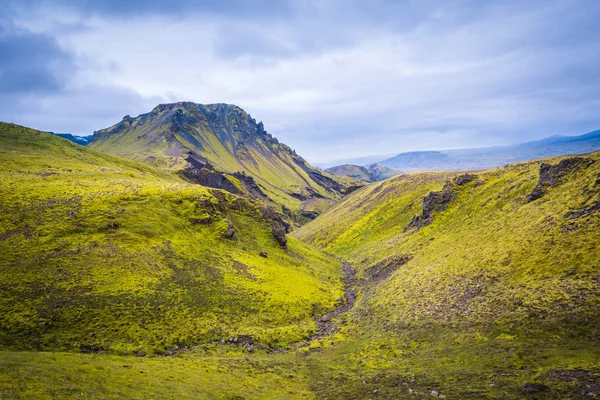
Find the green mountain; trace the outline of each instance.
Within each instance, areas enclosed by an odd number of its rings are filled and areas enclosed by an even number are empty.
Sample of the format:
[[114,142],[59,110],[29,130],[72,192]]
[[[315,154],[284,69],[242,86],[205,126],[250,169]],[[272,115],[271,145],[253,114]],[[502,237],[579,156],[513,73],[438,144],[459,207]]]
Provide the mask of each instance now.
[[324,171],[337,176],[348,177],[369,183],[375,182],[387,179],[393,176],[400,174],[401,172],[387,167],[380,164],[373,164],[366,167],[349,164],[342,165],[328,168]]
[[174,173],[101,153],[72,143],[56,136],[10,124],[0,123],[0,349],[105,352],[116,354],[163,354],[174,349],[242,337],[245,345],[268,349],[303,340],[317,328],[313,317],[332,307],[341,294],[341,264],[293,238],[286,238],[283,223],[272,209],[244,197],[190,183]]
[[330,380],[324,390],[329,398],[365,398],[372,389],[382,396],[395,393],[391,386],[402,383],[405,396],[409,388],[422,396],[442,394],[448,398],[582,398],[600,395],[600,263],[600,152],[585,156],[561,158],[517,164],[477,174],[457,174],[449,172],[405,174],[358,190],[314,221],[294,232],[294,236],[353,263],[357,271],[358,300],[339,333],[340,344],[320,356],[329,363],[331,371],[345,371],[346,381],[332,372],[322,381]]
[[120,122],[112,127],[95,132],[89,148],[146,163],[157,167],[178,170],[188,179],[206,186],[221,188],[234,193],[244,192],[258,199],[265,199],[284,206],[283,213],[312,218],[354,188],[357,183],[351,180],[337,178],[310,165],[292,149],[265,131],[262,122],[257,122],[242,109],[234,105],[220,104],[202,105],[188,102],[161,104],[149,113],[133,118],[127,116]]

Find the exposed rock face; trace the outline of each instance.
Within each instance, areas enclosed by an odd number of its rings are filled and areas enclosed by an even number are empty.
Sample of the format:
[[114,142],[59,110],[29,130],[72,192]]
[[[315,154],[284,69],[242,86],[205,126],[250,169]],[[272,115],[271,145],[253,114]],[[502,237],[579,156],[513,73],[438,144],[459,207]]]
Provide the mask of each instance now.
[[448,204],[455,200],[457,193],[457,186],[462,186],[476,180],[479,176],[472,174],[464,174],[456,176],[452,181],[447,181],[441,191],[437,192],[430,192],[427,196],[423,198],[423,210],[421,215],[414,216],[410,223],[405,227],[404,231],[411,229],[420,229],[431,224],[433,220],[433,213],[436,212],[445,210],[448,206]]
[[179,171],[181,172],[178,173],[190,181],[207,187],[222,189],[233,194],[240,194],[240,190],[233,182],[228,179],[224,173],[218,172],[208,168],[204,168],[198,169],[194,168],[190,168]]
[[273,224],[272,229],[272,231],[273,235],[279,244],[280,246],[285,248],[287,245],[287,241],[285,228],[282,225],[278,224]]
[[287,240],[286,235],[289,231],[290,225],[285,222],[281,217],[273,208],[266,206],[261,206],[260,209],[262,215],[270,224],[272,229],[272,233],[274,237],[279,244],[283,248],[287,248]]
[[469,174],[464,174],[457,176],[455,179],[455,183],[460,186],[467,184],[476,179],[477,179],[477,175]]
[[224,234],[223,232],[223,237],[229,239],[233,239],[235,235],[236,232],[234,227],[232,223],[229,221],[227,221],[227,229]]
[[312,220],[318,217],[319,215],[319,213],[315,211],[305,210],[304,209],[301,213],[301,216]]
[[248,175],[243,172],[237,172],[231,175],[238,179],[248,194],[252,197],[258,199],[267,199],[268,197],[260,188],[253,177]]
[[561,160],[558,164],[554,165],[543,163],[540,165],[539,180],[537,185],[526,199],[527,202],[531,202],[544,196],[548,188],[555,187],[560,184],[565,177],[591,165],[595,161],[581,157],[575,157]]
[[423,210],[421,215],[414,216],[410,223],[406,226],[405,231],[412,229],[421,229],[421,228],[431,224],[433,220],[433,213],[436,211],[442,211],[446,209],[449,203],[453,201],[456,197],[456,193],[453,186],[452,182],[448,181],[440,192],[430,192],[427,196],[423,198]]

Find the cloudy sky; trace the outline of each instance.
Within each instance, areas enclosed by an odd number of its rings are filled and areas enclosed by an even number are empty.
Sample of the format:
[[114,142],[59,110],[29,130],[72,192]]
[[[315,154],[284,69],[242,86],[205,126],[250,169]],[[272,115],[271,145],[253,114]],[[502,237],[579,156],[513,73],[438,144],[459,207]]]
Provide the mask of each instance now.
[[245,0],[0,0],[0,119],[44,130],[85,135],[116,123],[126,114],[135,115],[149,111],[158,103],[186,100],[202,103],[235,103],[266,124],[266,129],[312,162],[415,150],[455,148],[509,144],[559,134],[574,135],[600,128],[600,0],[515,0],[493,1],[471,0],[293,0],[289,1]]

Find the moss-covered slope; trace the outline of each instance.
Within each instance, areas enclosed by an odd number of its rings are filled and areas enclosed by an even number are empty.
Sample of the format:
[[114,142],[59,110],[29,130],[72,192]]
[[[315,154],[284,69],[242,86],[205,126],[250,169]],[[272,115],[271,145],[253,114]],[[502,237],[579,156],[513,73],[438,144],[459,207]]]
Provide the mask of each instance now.
[[[187,102],[159,105],[149,113],[133,118],[126,116],[120,123],[95,133],[90,148],[144,162],[159,167],[189,171],[186,176],[193,180],[194,176],[211,186],[204,175],[213,170],[229,174],[227,179],[245,181],[246,175],[254,180],[249,185],[258,185],[258,197],[266,197],[278,204],[283,205],[300,216],[305,209],[301,206],[308,200],[331,203],[346,193],[357,182],[328,174],[310,165],[290,148],[266,132],[262,123],[258,123],[242,109],[234,105],[220,104],[203,105]],[[309,211],[316,211],[313,206]]]
[[323,394],[342,397],[367,389],[356,376],[380,376],[381,383],[371,382],[370,389],[388,385],[382,375],[394,376],[408,388],[428,395],[431,390],[456,398],[520,398],[524,396],[539,398],[578,398],[597,393],[600,369],[600,170],[600,152],[576,158],[566,157],[513,165],[473,175],[454,175],[447,173],[419,173],[402,175],[357,191],[317,219],[294,233],[297,237],[353,262],[361,279],[359,299],[340,336],[340,347],[325,352],[330,363],[337,364],[337,385],[322,386]]
[[341,293],[340,264],[292,238],[282,247],[281,232],[276,236],[272,215],[256,202],[218,190],[188,183],[175,174],[104,154],[73,144],[62,138],[3,122],[0,126],[0,322],[0,347],[6,349],[39,349],[123,352],[162,352],[178,347],[242,336],[260,346],[276,346],[303,339],[316,328],[312,316],[332,306]]

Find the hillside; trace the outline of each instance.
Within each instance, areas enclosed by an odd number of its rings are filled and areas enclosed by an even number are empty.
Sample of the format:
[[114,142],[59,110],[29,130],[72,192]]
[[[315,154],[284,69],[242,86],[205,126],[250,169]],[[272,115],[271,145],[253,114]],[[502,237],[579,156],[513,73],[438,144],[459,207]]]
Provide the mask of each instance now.
[[[354,393],[377,389],[379,393],[393,393],[389,382],[394,380],[427,397],[432,390],[449,398],[586,398],[600,395],[600,313],[600,218],[600,152],[583,157],[568,157],[518,164],[471,175],[442,172],[404,174],[358,190],[316,220],[294,232],[294,236],[352,262],[357,270],[358,300],[339,334],[339,347],[325,351],[321,356],[333,371],[344,371],[344,382],[333,372],[327,376],[336,382],[323,389],[330,398],[352,397]],[[364,384],[365,376],[388,378]]]
[[285,214],[293,213],[298,217],[312,218],[333,202],[347,193],[357,183],[348,179],[337,178],[310,165],[290,148],[265,131],[262,121],[258,123],[242,109],[234,105],[220,104],[203,105],[187,102],[160,105],[150,112],[134,118],[127,116],[120,122],[112,127],[95,132],[90,147],[96,150],[143,162],[157,167],[178,170],[188,179],[207,186],[221,188],[234,193],[245,192],[258,199],[267,199],[286,208],[281,210]]
[[600,264],[600,153],[522,163],[479,173],[433,172],[404,174],[359,188],[311,222],[286,237],[284,221],[263,202],[189,182],[176,171],[103,154],[49,134],[10,124],[0,124],[0,391],[2,397],[21,399],[133,398],[282,399],[419,399],[438,398],[535,399],[592,398],[600,395]]
[[314,316],[325,312],[341,294],[340,263],[293,238],[286,239],[282,222],[273,211],[254,201],[222,191],[189,183],[174,173],[90,150],[56,136],[10,124],[1,123],[0,131],[0,349],[5,350],[43,350],[122,354],[163,354],[174,349],[233,338],[248,348],[274,348],[304,339],[315,332]]
[[369,183],[380,181],[391,177],[400,174],[400,171],[389,168],[379,164],[373,164],[366,167],[349,164],[345,164],[343,165],[328,168],[324,171],[337,176],[348,177]]

